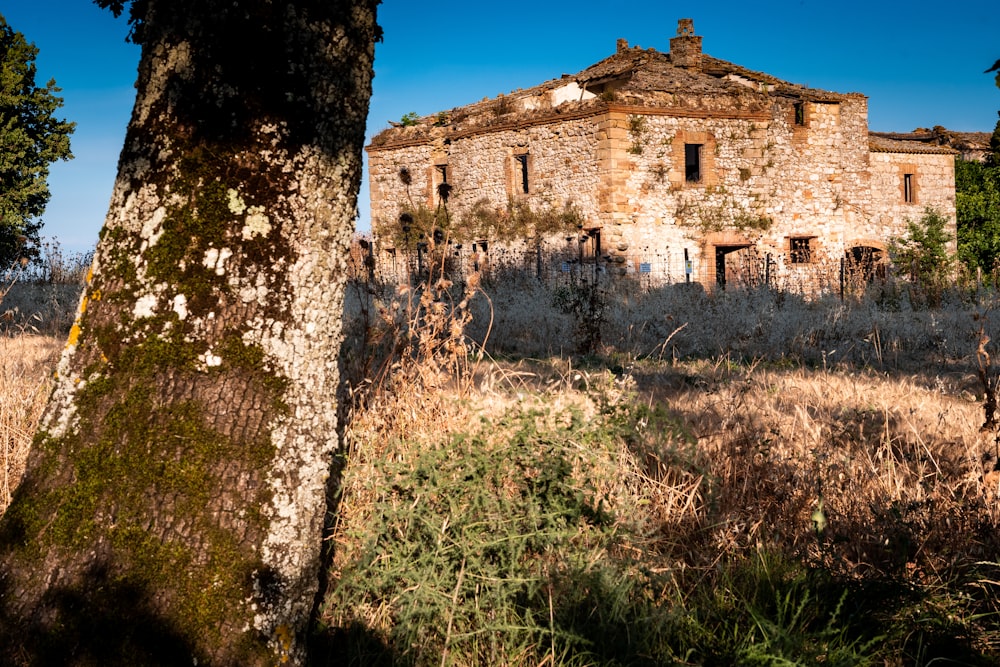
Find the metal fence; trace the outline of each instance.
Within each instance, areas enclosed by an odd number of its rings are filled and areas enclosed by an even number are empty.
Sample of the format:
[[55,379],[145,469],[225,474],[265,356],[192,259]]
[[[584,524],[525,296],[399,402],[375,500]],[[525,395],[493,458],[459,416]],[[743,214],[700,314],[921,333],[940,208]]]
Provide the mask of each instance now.
[[382,284],[415,284],[431,277],[443,277],[460,284],[475,272],[485,284],[499,284],[509,280],[531,278],[551,287],[577,282],[624,280],[647,290],[683,283],[700,282],[708,290],[765,286],[801,294],[842,293],[864,289],[872,282],[886,277],[885,265],[868,262],[853,262],[847,257],[838,261],[820,261],[781,265],[772,254],[762,254],[751,248],[739,248],[717,255],[715,267],[702,267],[700,279],[682,250],[646,253],[640,260],[612,261],[606,258],[587,258],[571,252],[538,248],[510,249],[485,248],[483,244],[466,247],[451,244],[441,247],[419,246],[408,252],[400,250],[378,252],[363,238],[352,251],[352,272],[355,279]]

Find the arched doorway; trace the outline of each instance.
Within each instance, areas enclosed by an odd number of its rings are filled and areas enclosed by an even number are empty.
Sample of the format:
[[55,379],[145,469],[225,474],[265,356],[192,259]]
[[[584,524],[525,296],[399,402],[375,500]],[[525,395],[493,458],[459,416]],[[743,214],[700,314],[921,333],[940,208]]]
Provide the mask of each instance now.
[[847,287],[863,287],[877,279],[884,279],[886,274],[887,255],[884,248],[870,245],[855,245],[846,250],[843,262],[842,283]]

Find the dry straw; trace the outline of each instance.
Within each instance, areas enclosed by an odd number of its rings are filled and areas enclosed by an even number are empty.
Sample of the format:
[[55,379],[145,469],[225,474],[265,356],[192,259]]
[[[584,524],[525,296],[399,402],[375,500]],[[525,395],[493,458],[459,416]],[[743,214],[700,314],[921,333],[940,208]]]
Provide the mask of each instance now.
[[39,417],[53,385],[52,372],[61,344],[58,339],[33,335],[19,335],[15,337],[0,337],[0,441],[2,445],[2,459],[0,465],[0,514],[9,505],[12,494],[22,476],[32,437],[37,426]]
[[[1000,578],[1000,464],[988,407],[995,394],[997,324],[989,292],[946,292],[940,309],[927,310],[891,284],[858,298],[802,297],[770,290],[738,290],[712,295],[687,287],[648,290],[624,282],[595,284],[602,311],[596,354],[576,356],[574,315],[556,307],[552,287],[513,273],[503,282],[448,274],[446,238],[437,246],[431,234],[424,273],[401,285],[355,281],[350,287],[344,350],[345,414],[340,501],[330,539],[335,552],[324,619],[340,636],[364,637],[369,657],[415,664],[604,664],[595,654],[595,631],[621,661],[642,664],[639,653],[677,661],[737,662],[766,645],[769,659],[818,659],[809,647],[787,648],[797,636],[862,656],[851,665],[879,659],[927,664],[945,639],[973,665],[1000,656],[997,598]],[[22,335],[0,340],[4,457],[0,507],[7,505],[47,391],[59,344],[55,338]],[[497,531],[482,533],[461,503],[486,506]],[[508,570],[480,556],[501,542],[511,549],[495,551]],[[412,535],[434,538],[402,559]],[[566,599],[593,610],[587,618],[575,616]],[[407,568],[410,561],[428,565],[419,578]],[[819,615],[802,622],[806,607]]]

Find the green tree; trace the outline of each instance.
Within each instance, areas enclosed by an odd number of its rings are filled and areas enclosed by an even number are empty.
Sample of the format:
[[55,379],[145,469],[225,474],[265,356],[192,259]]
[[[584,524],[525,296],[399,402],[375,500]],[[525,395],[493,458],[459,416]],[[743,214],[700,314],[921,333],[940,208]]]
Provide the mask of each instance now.
[[997,60],[992,67],[985,71],[985,73],[990,73],[996,71],[997,73],[995,79],[996,84],[999,89],[1000,87],[1000,60]]
[[[63,103],[53,79],[44,86],[36,85],[35,59],[39,50],[20,33],[14,31],[0,14],[0,266],[8,265],[20,256],[35,257],[42,215],[50,198],[47,181],[51,162],[72,159],[69,137],[76,124],[59,119],[54,115]],[[34,242],[26,247],[25,241]]]
[[[990,152],[982,163],[975,161],[955,160],[958,256],[964,266],[971,271],[978,269],[989,273],[997,268],[1000,260],[1000,122],[998,120],[990,140]],[[1000,71],[1000,61],[987,71]],[[1000,88],[1000,72],[996,81]]]
[[[109,209],[92,269],[22,481],[0,523],[0,665],[255,665],[303,664],[310,615],[321,585],[321,559],[333,452],[337,445],[338,356],[347,264],[360,179],[365,125],[371,89],[378,0],[135,0],[129,7],[133,39],[141,45],[136,97]],[[98,4],[122,12],[126,3],[98,0]]]
[[[987,158],[988,164],[995,167],[1000,167],[1000,120],[998,120],[990,141],[991,153]],[[996,71],[997,73],[995,78],[996,86],[1000,89],[1000,60],[997,60],[991,68],[985,71],[988,73]],[[1000,116],[1000,110],[997,115]]]
[[959,260],[972,272],[978,268],[987,273],[994,270],[1000,257],[1000,165],[995,166],[978,162],[958,159],[956,163],[956,201],[958,248]]
[[990,146],[991,152],[986,158],[986,163],[991,166],[996,167],[1000,167],[1000,120],[998,120],[990,140]]
[[906,237],[893,239],[890,245],[890,252],[896,265],[909,274],[910,278],[926,290],[929,296],[936,295],[952,275],[954,259],[948,247],[953,238],[947,229],[949,220],[934,209],[927,208],[919,221],[908,220]]

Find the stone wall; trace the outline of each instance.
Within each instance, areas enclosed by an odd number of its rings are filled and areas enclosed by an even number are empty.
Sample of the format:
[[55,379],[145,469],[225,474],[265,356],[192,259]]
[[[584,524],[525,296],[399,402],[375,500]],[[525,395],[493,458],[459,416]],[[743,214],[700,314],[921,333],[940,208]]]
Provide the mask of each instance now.
[[[570,255],[575,240],[594,252],[598,246],[610,273],[656,272],[664,282],[682,281],[687,275],[707,285],[745,279],[754,261],[775,282],[813,290],[836,275],[847,252],[857,245],[884,251],[890,238],[905,233],[907,220],[919,219],[930,206],[955,221],[953,155],[870,151],[865,96],[844,95],[830,101],[772,97],[770,109],[744,107],[738,98],[715,97],[699,109],[664,106],[632,106],[596,100],[565,115],[556,113],[455,133],[416,134],[407,142],[405,128],[392,143],[368,147],[373,227],[396,223],[401,207],[411,201],[434,207],[443,164],[452,190],[448,209],[458,219],[480,200],[502,209],[510,199],[526,202],[536,211],[572,204],[582,216],[580,239],[561,234],[548,243]],[[685,145],[700,145],[698,179],[689,180]],[[413,177],[408,192],[397,175],[404,166]],[[501,239],[489,239],[495,250]]]
[[[954,240],[956,233],[955,187],[954,155],[944,154],[872,152],[870,158],[871,187],[873,203],[871,216],[863,217],[855,233],[869,237],[901,236],[905,234],[908,221],[919,221],[929,207],[950,220],[949,232]],[[907,197],[905,179],[910,174],[910,201],[906,201]]]
[[[420,144],[368,150],[373,225],[375,229],[398,218],[400,208],[410,202],[434,207],[437,203],[432,189],[439,183],[437,166],[447,165],[447,180],[453,187],[448,206],[458,217],[478,202],[486,200],[496,207],[504,207],[510,198],[527,202],[534,210],[559,209],[570,203],[583,214],[589,227],[601,224],[598,214],[599,167],[596,157],[598,138],[597,120],[592,116],[582,118],[471,133],[446,140],[441,138]],[[413,176],[409,197],[397,174],[405,166]],[[523,192],[521,170],[517,156],[526,156],[528,192]]]

